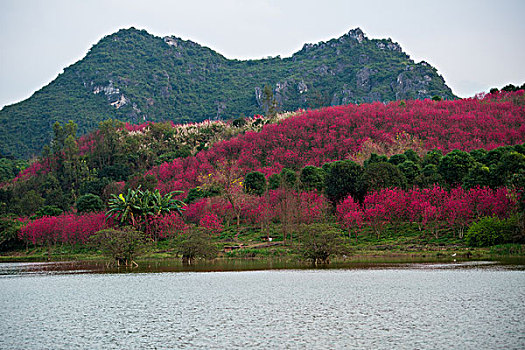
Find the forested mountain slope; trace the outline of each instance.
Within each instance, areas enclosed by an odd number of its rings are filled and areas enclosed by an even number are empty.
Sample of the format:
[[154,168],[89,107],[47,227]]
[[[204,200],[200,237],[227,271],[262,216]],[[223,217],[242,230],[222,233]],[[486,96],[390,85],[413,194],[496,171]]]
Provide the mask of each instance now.
[[397,44],[388,39],[368,39],[358,27],[339,38],[316,44],[305,44],[301,50],[286,58],[275,57],[257,60],[230,60],[210,49],[193,42],[174,37],[156,37],[143,30],[129,28],[107,36],[94,45],[83,59],[67,68],[53,81],[26,100],[3,108],[0,112],[0,153],[19,157],[28,157],[38,154],[43,146],[51,140],[53,123],[57,121],[64,123],[71,119],[78,124],[80,134],[94,130],[100,121],[111,118],[134,123],[153,121],[197,122],[207,119],[229,119],[266,112],[272,106],[281,111],[292,111],[302,108],[315,108],[323,106],[379,101],[383,102],[401,99],[423,99],[437,95],[445,99],[453,99],[454,95],[436,70],[425,62],[415,63]]

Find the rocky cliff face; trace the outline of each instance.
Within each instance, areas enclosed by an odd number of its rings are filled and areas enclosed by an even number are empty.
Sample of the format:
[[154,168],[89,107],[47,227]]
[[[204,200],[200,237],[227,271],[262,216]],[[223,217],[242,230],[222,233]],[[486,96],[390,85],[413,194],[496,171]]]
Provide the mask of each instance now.
[[84,59],[65,69],[63,74],[25,101],[0,110],[0,151],[5,154],[27,157],[38,153],[43,145],[49,142],[52,124],[56,121],[65,122],[70,119],[78,123],[80,133],[92,130],[100,121],[111,118],[134,122],[171,120],[175,122],[201,121],[207,119],[226,119],[265,112],[262,89],[267,85],[271,86],[278,110],[284,111],[332,105],[415,98],[420,99],[429,98],[435,95],[450,99],[455,97],[436,70],[425,62],[415,64],[398,44],[388,39],[368,39],[361,29],[357,28],[338,38],[314,44],[305,44],[301,50],[286,58],[277,57],[259,60],[229,60],[210,49],[174,36],[160,38],[132,28],[108,36],[92,47]]
[[[324,90],[326,99],[319,106],[328,104],[333,105],[379,101],[383,102],[404,99],[421,99],[430,98],[436,95],[446,98],[454,98],[453,94],[433,67],[424,62],[416,64],[402,50],[399,44],[388,39],[378,40],[369,40],[360,28],[351,30],[340,38],[316,44],[305,44],[302,50],[292,56],[292,61],[301,66],[307,66],[306,60],[319,61],[320,63],[304,70],[299,83],[295,80],[282,80],[276,84],[274,91],[281,106],[294,96],[287,97],[282,91],[282,87],[297,84],[301,94],[309,90],[318,91]],[[332,80],[336,84],[331,88],[323,87],[317,81]],[[315,98],[311,96],[301,99],[304,104],[310,101],[312,105],[316,104]]]

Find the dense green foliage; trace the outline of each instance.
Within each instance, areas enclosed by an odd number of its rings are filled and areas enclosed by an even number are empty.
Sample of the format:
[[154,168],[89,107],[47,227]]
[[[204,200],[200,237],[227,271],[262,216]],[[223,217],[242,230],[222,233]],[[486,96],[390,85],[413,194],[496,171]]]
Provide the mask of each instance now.
[[92,212],[99,212],[104,209],[104,204],[99,196],[90,193],[80,196],[76,203],[76,208],[79,213]]
[[0,156],[0,183],[8,181],[12,179],[22,170],[28,166],[28,162],[26,160],[14,159]]
[[442,175],[446,181],[450,184],[455,186],[461,184],[471,168],[473,168],[475,162],[473,157],[468,153],[463,151],[457,150],[453,150],[453,151],[444,156],[440,161],[439,166],[439,170]]
[[[265,114],[272,115],[277,111],[293,111],[299,108],[316,108],[321,106],[414,98],[421,99],[437,95],[446,99],[455,97],[433,67],[424,62],[416,64],[397,44],[388,39],[368,39],[358,28],[338,38],[316,44],[308,44],[289,58],[276,57],[257,60],[229,60],[213,50],[193,42],[174,37],[159,38],[141,30],[130,28],[105,37],[90,49],[84,59],[66,68],[56,79],[24,101],[4,108],[0,112],[0,152],[18,157],[28,157],[39,153],[43,145],[48,144],[52,137],[49,127],[56,121],[64,123],[71,119],[77,123],[79,134],[94,130],[101,121],[110,118],[137,123],[145,120],[185,122],[209,119],[233,119],[243,115]],[[171,157],[183,155],[185,150],[180,148]]]
[[465,236],[465,240],[468,245],[476,247],[484,247],[507,243],[521,243],[525,242],[525,238],[518,225],[517,217],[512,217],[508,219],[500,219],[492,217],[485,217],[474,223],[470,226]]
[[376,163],[369,163],[360,178],[358,186],[360,195],[363,196],[368,192],[375,191],[384,188],[406,188],[406,179],[400,169],[401,165],[406,163],[401,163],[398,167],[386,162],[378,162]]
[[313,166],[307,165],[300,171],[300,179],[301,185],[303,190],[309,191],[315,189],[320,192],[324,191],[325,171],[321,168]]
[[47,216],[58,216],[62,214],[63,210],[60,208],[56,206],[52,205],[46,205],[42,207],[35,213],[36,218]]
[[0,252],[14,250],[23,247],[24,244],[22,240],[20,240],[18,236],[20,229],[23,225],[22,222],[14,218],[6,217],[2,217],[0,220]]
[[267,188],[266,177],[260,172],[251,172],[246,175],[244,182],[244,186],[246,193],[252,194],[261,195],[265,193]]
[[[520,86],[516,86],[512,84],[508,84],[501,88],[501,91],[506,92],[512,92],[520,90],[525,90],[525,83],[524,83]],[[490,93],[498,93],[500,90],[497,88],[491,88],[490,91]]]
[[334,204],[338,203],[349,195],[351,195],[356,198],[359,196],[359,182],[363,172],[363,170],[361,166],[354,162],[349,160],[337,161],[323,168],[326,168],[325,185],[325,192],[328,199]]

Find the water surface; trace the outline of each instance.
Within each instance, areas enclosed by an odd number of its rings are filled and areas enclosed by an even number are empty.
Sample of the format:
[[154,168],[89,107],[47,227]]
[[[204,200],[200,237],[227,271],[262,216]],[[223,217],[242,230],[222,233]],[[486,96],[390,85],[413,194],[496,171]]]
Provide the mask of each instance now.
[[78,274],[72,269],[60,274],[39,271],[13,272],[14,265],[0,264],[0,349],[166,349],[293,348],[418,349],[525,349],[525,271],[491,263],[460,263],[455,264],[409,264],[376,266],[372,268],[315,270],[271,270],[232,272],[190,272],[111,274]]

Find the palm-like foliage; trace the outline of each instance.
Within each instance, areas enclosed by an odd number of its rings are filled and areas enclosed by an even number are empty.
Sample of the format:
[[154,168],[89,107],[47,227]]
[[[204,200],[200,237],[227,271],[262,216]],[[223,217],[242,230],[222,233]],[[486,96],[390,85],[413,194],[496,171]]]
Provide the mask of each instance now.
[[142,191],[139,186],[137,189],[128,189],[127,194],[112,195],[108,203],[109,209],[106,213],[106,219],[112,218],[116,220],[121,224],[129,224],[136,227],[145,221],[148,216],[157,216],[169,213],[175,211],[181,215],[184,210],[185,203],[172,197],[182,193],[182,191],[173,191],[163,196],[157,188],[153,191],[146,190]]

